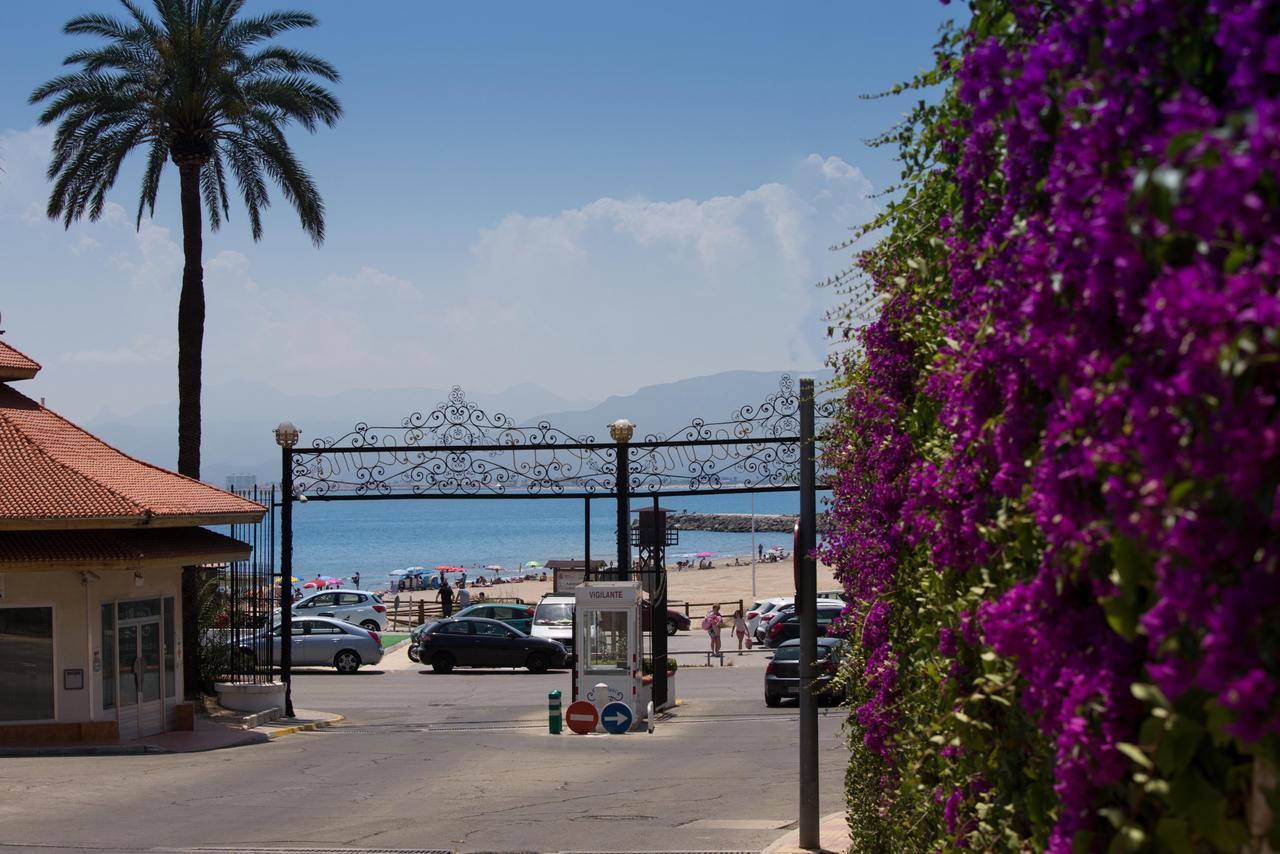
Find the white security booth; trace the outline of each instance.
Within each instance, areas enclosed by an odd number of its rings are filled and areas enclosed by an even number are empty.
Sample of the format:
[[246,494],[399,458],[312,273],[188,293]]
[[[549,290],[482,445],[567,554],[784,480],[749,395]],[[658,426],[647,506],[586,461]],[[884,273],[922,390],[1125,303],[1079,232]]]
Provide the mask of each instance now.
[[639,582],[587,582],[575,588],[575,700],[586,700],[602,710],[610,702],[622,702],[630,708],[633,722],[644,719],[648,691],[642,691],[641,659],[642,655],[641,589]]

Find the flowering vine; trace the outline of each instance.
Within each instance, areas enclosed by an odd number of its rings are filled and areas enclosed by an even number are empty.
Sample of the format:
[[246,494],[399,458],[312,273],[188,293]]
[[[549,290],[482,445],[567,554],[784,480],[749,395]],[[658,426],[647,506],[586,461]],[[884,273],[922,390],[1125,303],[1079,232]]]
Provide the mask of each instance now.
[[1280,2],[1274,0],[974,0],[967,28],[943,33],[936,67],[904,88],[946,88],[880,142],[898,144],[904,168],[902,193],[871,227],[885,235],[839,283],[854,290],[864,282],[879,299],[877,314],[838,361],[847,406],[827,445],[837,472],[825,559],[836,565],[850,593],[853,748],[850,814],[860,849],[973,847],[1006,850],[1238,850],[1265,837],[1280,727],[1280,155]]

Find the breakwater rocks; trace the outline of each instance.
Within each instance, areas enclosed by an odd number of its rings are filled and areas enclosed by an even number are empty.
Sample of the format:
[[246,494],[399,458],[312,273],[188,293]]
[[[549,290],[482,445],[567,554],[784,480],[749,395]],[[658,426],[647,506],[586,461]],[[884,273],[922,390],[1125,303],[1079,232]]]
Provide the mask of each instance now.
[[[671,513],[667,518],[670,525],[682,530],[743,533],[752,531],[752,514],[721,514]],[[755,530],[759,532],[772,532],[791,533],[798,516],[786,514],[769,515],[757,514],[755,518]]]

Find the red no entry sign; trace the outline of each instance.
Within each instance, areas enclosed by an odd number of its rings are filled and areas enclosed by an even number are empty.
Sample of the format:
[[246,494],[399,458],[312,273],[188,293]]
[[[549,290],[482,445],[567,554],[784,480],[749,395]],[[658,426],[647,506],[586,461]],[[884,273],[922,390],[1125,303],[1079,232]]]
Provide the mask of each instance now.
[[584,700],[579,700],[569,705],[565,714],[567,726],[576,734],[586,734],[594,732],[599,720],[599,712],[593,704]]

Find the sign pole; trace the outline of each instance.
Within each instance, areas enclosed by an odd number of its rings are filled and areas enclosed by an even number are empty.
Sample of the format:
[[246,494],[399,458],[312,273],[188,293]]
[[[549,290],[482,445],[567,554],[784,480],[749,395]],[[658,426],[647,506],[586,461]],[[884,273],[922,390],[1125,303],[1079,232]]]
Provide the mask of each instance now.
[[814,664],[817,654],[816,564],[813,556],[816,545],[816,475],[814,421],[814,380],[803,377],[800,382],[800,499],[799,535],[794,557],[796,571],[796,608],[800,623],[800,722],[799,847],[813,849],[820,848],[817,707],[813,690]]

